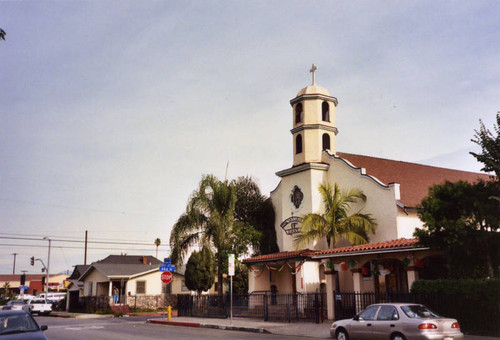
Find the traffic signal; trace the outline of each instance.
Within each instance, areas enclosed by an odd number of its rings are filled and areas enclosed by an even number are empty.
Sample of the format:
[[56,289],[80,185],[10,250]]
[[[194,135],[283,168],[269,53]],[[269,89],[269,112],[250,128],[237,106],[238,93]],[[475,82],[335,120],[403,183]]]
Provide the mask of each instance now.
[[23,273],[20,277],[20,285],[23,286],[25,285],[26,279],[26,275],[24,274]]
[[35,259],[33,255],[30,259],[30,262],[31,266],[34,266]]

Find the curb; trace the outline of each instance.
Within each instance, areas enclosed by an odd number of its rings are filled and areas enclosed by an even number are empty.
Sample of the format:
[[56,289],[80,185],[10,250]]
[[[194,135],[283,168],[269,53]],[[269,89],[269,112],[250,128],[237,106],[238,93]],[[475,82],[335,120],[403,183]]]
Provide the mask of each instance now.
[[187,322],[167,321],[162,320],[148,319],[147,322],[148,323],[160,324],[167,325],[177,326],[194,327],[198,328],[202,326],[201,325],[200,323]]
[[223,325],[207,324],[191,322],[187,322],[167,321],[162,320],[148,319],[147,322],[150,323],[166,325],[175,326],[195,327],[198,328],[207,328],[224,330],[241,331],[257,333],[271,333],[263,328],[257,328],[237,326],[229,326]]

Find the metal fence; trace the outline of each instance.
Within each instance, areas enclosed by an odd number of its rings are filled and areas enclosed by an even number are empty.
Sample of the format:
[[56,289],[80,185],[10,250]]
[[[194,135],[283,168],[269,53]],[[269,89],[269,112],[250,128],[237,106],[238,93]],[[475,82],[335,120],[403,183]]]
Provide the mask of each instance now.
[[481,335],[489,335],[500,336],[500,303],[489,301],[486,297],[479,300],[463,294],[420,294],[400,292],[398,293],[377,293],[369,292],[365,293],[347,292],[335,293],[335,299],[334,304],[336,320],[351,318],[369,305],[374,303],[397,302],[406,302],[423,304],[439,314],[448,317],[457,319],[461,326],[463,332]]
[[[300,294],[279,294],[260,293],[256,294],[233,295],[233,304],[232,313],[234,317],[241,317],[260,318],[266,321],[284,321],[288,322],[307,321],[312,321],[318,323],[323,322],[326,315],[326,298],[325,294],[318,293]],[[205,295],[199,296],[179,295],[177,303],[178,313],[179,316],[212,317],[229,317],[230,313],[230,299],[229,295],[220,296],[218,295]]]

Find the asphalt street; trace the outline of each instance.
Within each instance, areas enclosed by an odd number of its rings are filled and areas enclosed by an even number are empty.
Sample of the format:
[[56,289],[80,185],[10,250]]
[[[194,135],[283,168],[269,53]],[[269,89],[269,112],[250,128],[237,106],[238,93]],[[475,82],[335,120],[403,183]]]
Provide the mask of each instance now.
[[100,339],[107,340],[142,339],[202,339],[206,340],[226,338],[229,339],[272,339],[276,340],[285,339],[289,340],[298,337],[293,336],[234,331],[214,329],[185,327],[158,325],[146,323],[147,317],[113,318],[84,319],[60,318],[37,316],[35,318],[40,325],[47,325],[48,329],[45,333],[49,340],[68,340],[66,339],[79,340]]

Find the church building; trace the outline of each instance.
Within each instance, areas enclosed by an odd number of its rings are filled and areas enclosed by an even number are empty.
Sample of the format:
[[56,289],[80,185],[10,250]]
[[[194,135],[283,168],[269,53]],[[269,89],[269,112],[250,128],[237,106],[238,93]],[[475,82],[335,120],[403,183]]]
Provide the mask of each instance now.
[[[291,110],[293,149],[293,163],[291,167],[277,172],[280,182],[270,195],[275,211],[275,229],[280,252],[248,258],[242,261],[249,267],[249,292],[267,292],[274,294],[325,292],[329,320],[334,318],[334,304],[335,292],[403,292],[408,291],[415,280],[426,275],[426,268],[440,261],[440,255],[424,247],[416,247],[417,240],[411,237],[416,228],[423,226],[416,213],[416,206],[428,193],[429,187],[443,182],[463,180],[471,182],[490,179],[488,175],[429,166],[387,159],[337,152],[336,147],[337,127],[335,121],[335,114],[338,101],[326,89],[315,84],[313,64],[313,83],[301,90],[290,100]],[[351,214],[360,211],[373,217],[377,224],[376,232],[370,236],[369,244],[353,246],[344,240],[329,250],[326,240],[317,240],[300,249],[295,248],[294,240],[301,227],[301,217],[309,213],[324,213],[323,199],[318,189],[322,183],[337,184],[341,190],[358,189],[367,197],[366,202],[360,201],[351,206]]]

